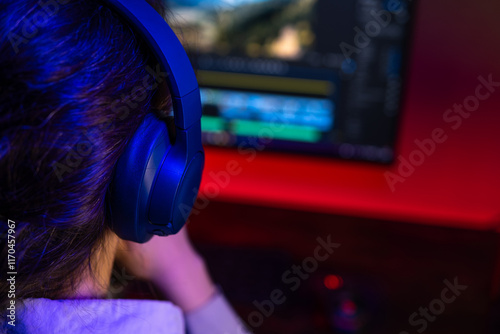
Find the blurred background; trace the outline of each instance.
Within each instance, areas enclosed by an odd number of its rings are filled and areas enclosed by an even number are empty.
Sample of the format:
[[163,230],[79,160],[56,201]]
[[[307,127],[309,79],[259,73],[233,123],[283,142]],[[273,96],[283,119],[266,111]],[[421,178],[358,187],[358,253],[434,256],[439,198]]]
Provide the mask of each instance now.
[[211,272],[246,323],[256,333],[500,333],[498,304],[500,277],[498,238],[500,219],[500,61],[500,27],[498,19],[500,4],[497,0],[402,0],[170,0],[171,19],[189,52],[200,83],[204,108],[203,139],[206,149],[206,166],[199,196],[189,222],[191,235],[210,265]]

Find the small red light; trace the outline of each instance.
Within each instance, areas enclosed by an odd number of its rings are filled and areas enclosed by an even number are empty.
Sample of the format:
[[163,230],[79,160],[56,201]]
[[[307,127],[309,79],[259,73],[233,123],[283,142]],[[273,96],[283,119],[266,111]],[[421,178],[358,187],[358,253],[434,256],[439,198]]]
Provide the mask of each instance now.
[[333,275],[327,275],[324,279],[324,284],[327,289],[334,290],[341,288],[343,285],[343,281],[342,277],[335,275],[331,274]]

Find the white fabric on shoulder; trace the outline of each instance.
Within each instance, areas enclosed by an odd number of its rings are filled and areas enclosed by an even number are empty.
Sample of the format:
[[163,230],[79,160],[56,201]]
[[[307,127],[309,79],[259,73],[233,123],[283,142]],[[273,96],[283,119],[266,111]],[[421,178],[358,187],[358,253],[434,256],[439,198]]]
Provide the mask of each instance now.
[[17,323],[22,329],[24,333],[49,334],[53,333],[86,334],[110,334],[114,333],[121,334],[140,334],[144,333],[157,334],[185,334],[183,314],[181,310],[170,302],[150,300],[99,299],[61,300],[39,299],[26,299],[23,307],[20,311]]

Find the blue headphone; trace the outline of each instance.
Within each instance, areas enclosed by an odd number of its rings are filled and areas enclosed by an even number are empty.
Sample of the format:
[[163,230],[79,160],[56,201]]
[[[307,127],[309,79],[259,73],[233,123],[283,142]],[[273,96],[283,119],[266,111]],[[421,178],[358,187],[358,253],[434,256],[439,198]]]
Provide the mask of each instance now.
[[201,141],[201,105],[199,89],[195,75],[185,51],[174,33],[162,17],[145,0],[105,0],[107,4],[121,15],[147,43],[159,62],[162,70],[166,71],[174,109],[175,139],[171,142],[166,123],[158,118],[152,113],[148,114],[133,136],[117,163],[108,198],[113,232],[123,239],[142,243],[147,241],[154,235],[164,236],[177,233],[185,223],[195,201],[201,179],[204,163],[204,153]]

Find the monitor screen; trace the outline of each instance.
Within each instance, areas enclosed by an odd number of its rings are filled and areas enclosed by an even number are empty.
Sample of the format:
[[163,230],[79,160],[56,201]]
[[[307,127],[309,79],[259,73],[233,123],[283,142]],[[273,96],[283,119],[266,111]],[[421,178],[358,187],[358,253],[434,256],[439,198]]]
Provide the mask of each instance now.
[[393,160],[401,101],[405,55],[411,30],[412,0],[168,0],[171,11],[170,24],[176,30],[189,54],[199,80],[203,110],[202,127],[204,144],[242,149],[248,147],[324,155],[334,157],[387,163]]

